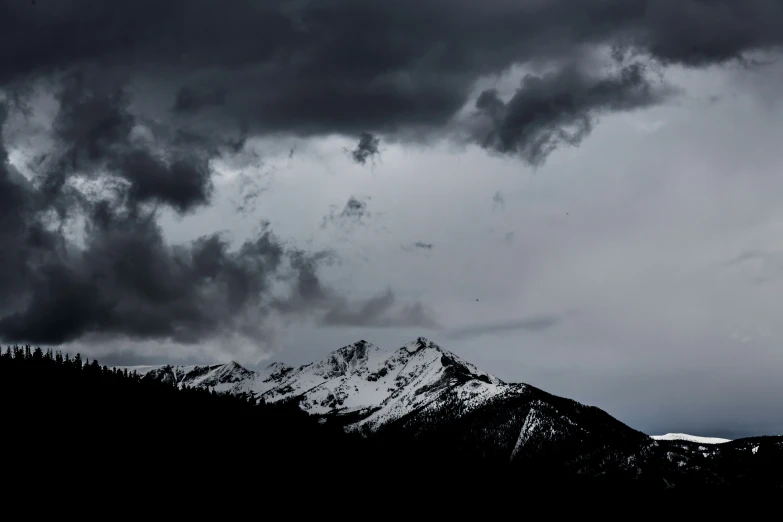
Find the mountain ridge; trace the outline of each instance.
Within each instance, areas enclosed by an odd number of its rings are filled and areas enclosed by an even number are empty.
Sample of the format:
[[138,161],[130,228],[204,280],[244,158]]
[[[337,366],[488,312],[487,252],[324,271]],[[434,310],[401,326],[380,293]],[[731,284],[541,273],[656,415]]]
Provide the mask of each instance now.
[[751,480],[762,462],[757,455],[778,455],[783,449],[783,438],[737,440],[720,444],[680,438],[661,441],[630,427],[599,408],[554,395],[525,383],[506,383],[421,336],[396,350],[386,351],[363,339],[330,352],[324,359],[295,368],[276,361],[255,372],[236,364],[178,367],[127,367],[129,371],[144,371],[144,378],[174,382],[180,385],[208,387],[217,391],[250,395],[267,404],[290,402],[325,424],[378,445],[391,462],[453,464],[456,457],[459,462],[519,469],[556,481],[569,477],[652,484],[654,488],[725,483],[736,478]]
[[458,391],[467,404],[474,404],[478,395],[489,397],[507,384],[426,338],[420,337],[395,350],[386,351],[363,339],[330,352],[322,360],[295,367],[279,362],[274,362],[257,371],[249,370],[233,361],[224,364],[176,366],[171,365],[119,367],[150,378],[187,386],[208,387],[218,392],[250,393],[267,402],[299,398],[303,410],[316,415],[336,416],[350,414],[367,415],[351,429],[359,429],[366,424],[373,429],[404,416],[412,409],[423,407],[435,397],[459,385],[473,384]]

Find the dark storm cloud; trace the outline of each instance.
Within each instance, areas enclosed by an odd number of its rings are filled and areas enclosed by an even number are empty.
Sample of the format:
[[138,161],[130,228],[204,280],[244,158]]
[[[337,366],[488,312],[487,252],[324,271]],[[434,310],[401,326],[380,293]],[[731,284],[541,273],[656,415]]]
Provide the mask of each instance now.
[[[60,105],[52,125],[53,148],[35,164],[40,168],[32,181],[19,174],[9,162],[5,142],[0,142],[0,341],[60,344],[87,336],[166,340],[182,343],[194,343],[231,334],[259,340],[265,336],[267,320],[276,314],[298,314],[328,307],[317,269],[329,256],[322,252],[310,253],[286,247],[265,224],[257,236],[234,249],[222,234],[208,234],[188,244],[168,244],[157,221],[160,207],[184,213],[209,202],[211,191],[210,149],[190,148],[191,140],[179,141],[174,133],[162,132],[154,145],[134,139],[133,132],[142,122],[130,111],[123,91],[75,76],[65,81],[56,96]],[[96,193],[79,189],[79,182],[98,181],[102,188]],[[70,236],[77,217],[81,219],[80,242]],[[7,121],[8,109],[6,105],[0,106],[0,125]]]
[[[205,236],[189,244],[168,245],[155,221],[132,213],[116,213],[105,203],[96,204],[89,218],[85,247],[80,249],[64,243],[64,238],[52,232],[43,231],[35,221],[28,222],[16,242],[18,249],[8,250],[8,236],[3,237],[5,254],[26,258],[22,270],[14,275],[22,283],[15,288],[2,285],[2,314],[0,320],[0,339],[11,341],[57,344],[77,339],[87,334],[121,336],[136,339],[168,339],[182,343],[191,343],[236,332],[255,339],[263,336],[262,325],[270,314],[274,300],[269,289],[281,278],[288,282],[289,300],[301,305],[295,311],[304,311],[311,303],[298,297],[308,288],[300,284],[301,278],[313,278],[312,265],[302,261],[303,253],[289,251],[268,229],[233,251],[227,241],[218,234]],[[35,232],[43,237],[35,241]]]
[[354,196],[350,196],[342,210],[337,213],[337,207],[333,206],[329,214],[323,217],[322,224],[322,229],[331,224],[336,226],[343,227],[363,224],[367,218],[371,217],[372,213],[368,209],[367,201],[358,198]]
[[[481,2],[430,0],[411,2],[340,0],[291,2],[284,0],[238,0],[229,6],[207,0],[140,0],[132,3],[92,0],[17,2],[0,2],[0,83],[19,85],[30,78],[89,65],[122,72],[130,79],[157,86],[159,97],[168,97],[171,117],[212,130],[212,136],[241,124],[249,135],[263,133],[392,135],[403,138],[413,131],[443,131],[467,102],[477,78],[502,72],[514,64],[549,64],[556,72],[529,79],[510,103],[487,91],[478,105],[494,124],[492,136],[479,135],[482,144],[540,162],[556,143],[577,143],[587,132],[592,111],[626,110],[654,103],[662,98],[644,95],[648,80],[643,69],[629,69],[619,76],[577,71],[567,65],[598,48],[614,48],[614,58],[698,67],[747,58],[748,52],[779,47],[783,39],[783,3],[773,0],[488,0]],[[360,145],[356,158],[360,163],[368,158]],[[556,95],[544,96],[543,89],[556,86]]]
[[471,325],[459,328],[446,332],[445,337],[452,340],[464,340],[490,334],[525,331],[532,332],[537,332],[547,330],[556,326],[562,322],[563,317],[559,315],[548,315],[537,317],[525,318],[509,321]]
[[225,103],[226,92],[223,90],[215,90],[208,92],[201,92],[190,87],[182,87],[178,92],[174,103],[173,110],[178,113],[193,113],[198,111],[203,108],[211,106],[219,106]]
[[323,324],[327,326],[347,326],[385,328],[394,327],[408,327],[437,328],[438,324],[430,311],[420,302],[398,305],[396,296],[390,288],[383,293],[361,302],[350,303],[346,301],[337,302],[323,317]]
[[368,159],[372,160],[380,154],[379,148],[380,140],[379,138],[369,133],[362,133],[356,146],[353,150],[348,151],[354,162],[362,165],[366,164]]
[[121,86],[76,73],[67,76],[56,93],[60,108],[53,122],[53,137],[58,145],[56,161],[50,161],[47,170],[41,173],[43,186],[54,195],[59,195],[69,177],[78,176],[105,177],[108,172],[126,184],[123,196],[126,203],[134,208],[143,203],[165,204],[182,214],[209,202],[212,190],[211,170],[208,162],[215,153],[201,144],[184,143],[165,133],[157,133],[155,146],[135,141],[132,131],[145,123],[130,111],[130,98]]
[[562,144],[578,146],[592,130],[596,115],[604,112],[633,110],[653,105],[661,101],[672,90],[651,83],[642,64],[635,63],[624,67],[616,74],[605,76],[596,76],[577,67],[569,67],[541,76],[525,75],[521,86],[507,102],[502,101],[495,90],[484,90],[476,102],[476,108],[480,117],[473,132],[475,139],[484,147],[501,153],[518,155],[530,165],[541,166],[549,154]]

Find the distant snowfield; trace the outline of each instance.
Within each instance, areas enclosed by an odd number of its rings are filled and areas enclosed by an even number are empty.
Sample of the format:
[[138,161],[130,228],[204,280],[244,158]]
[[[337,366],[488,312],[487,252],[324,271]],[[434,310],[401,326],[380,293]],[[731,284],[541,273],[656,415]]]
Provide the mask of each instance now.
[[727,442],[730,442],[731,439],[708,437],[703,437],[679,433],[667,433],[669,434],[652,436],[653,439],[660,440],[681,440],[694,442],[704,444],[719,444]]

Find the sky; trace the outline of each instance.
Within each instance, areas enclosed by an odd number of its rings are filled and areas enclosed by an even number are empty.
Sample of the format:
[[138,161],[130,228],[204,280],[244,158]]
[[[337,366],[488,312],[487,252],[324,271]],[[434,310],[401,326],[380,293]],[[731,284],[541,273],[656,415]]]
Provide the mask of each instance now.
[[29,343],[83,354],[107,364],[203,363],[235,360],[251,368],[275,360],[304,365],[361,338],[391,351],[422,335],[508,382],[524,382],[602,409],[646,433],[684,432],[725,437],[783,433],[783,332],[778,321],[783,303],[782,178],[783,2],[776,0],[508,0],[326,1],[239,0],[229,3],[177,0],[128,2],[36,0],[0,3],[0,343]]

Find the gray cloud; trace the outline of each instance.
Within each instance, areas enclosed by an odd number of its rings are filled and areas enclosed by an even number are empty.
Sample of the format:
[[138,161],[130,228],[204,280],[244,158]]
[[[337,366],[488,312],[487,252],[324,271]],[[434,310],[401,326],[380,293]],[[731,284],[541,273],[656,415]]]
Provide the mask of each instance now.
[[434,243],[426,243],[421,241],[417,241],[409,245],[402,245],[402,249],[409,252],[419,250],[426,250],[431,251],[434,247]]
[[493,210],[503,209],[505,204],[505,200],[503,195],[501,191],[497,191],[492,198],[492,206]]
[[532,332],[538,332],[550,329],[559,325],[565,317],[561,315],[542,315],[544,316],[524,318],[507,321],[483,323],[465,326],[447,331],[444,335],[445,339],[456,340],[465,340],[488,335],[523,331]]
[[722,265],[727,267],[734,266],[741,264],[748,261],[763,259],[767,256],[767,253],[760,250],[746,250],[729,260],[723,263]]
[[329,214],[323,217],[321,227],[325,228],[329,225],[344,227],[364,224],[373,214],[368,210],[367,200],[371,198],[360,199],[355,196],[350,196],[342,210],[338,212],[335,206],[332,207]]
[[736,256],[720,264],[724,269],[743,275],[746,279],[745,280],[755,285],[763,285],[783,277],[783,252],[758,249],[746,249]]
[[618,73],[602,77],[576,67],[569,67],[542,76],[526,75],[521,86],[507,102],[502,101],[496,90],[484,90],[476,102],[478,116],[473,131],[474,138],[484,147],[501,153],[518,155],[526,162],[534,166],[541,166],[549,154],[562,144],[578,146],[593,129],[596,113],[637,109],[657,104],[672,92],[671,88],[651,83],[642,64],[635,63],[624,67]]
[[388,291],[366,300],[354,303],[343,301],[336,304],[323,316],[323,324],[329,326],[345,326],[381,328],[402,327],[438,328],[438,324],[431,311],[420,302],[409,304],[398,305],[396,296],[390,288]]
[[262,182],[264,176],[258,169],[251,175],[244,173],[240,173],[237,177],[237,184],[239,200],[235,205],[236,211],[242,214],[251,214],[256,211],[258,201],[261,195],[269,189],[269,185]]
[[380,155],[379,147],[380,139],[372,134],[366,132],[361,134],[360,138],[356,146],[353,150],[348,151],[353,161],[364,166],[368,159],[373,160]]

